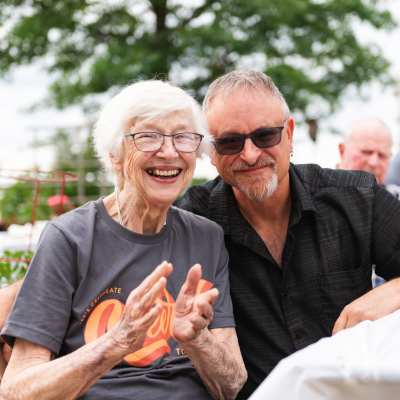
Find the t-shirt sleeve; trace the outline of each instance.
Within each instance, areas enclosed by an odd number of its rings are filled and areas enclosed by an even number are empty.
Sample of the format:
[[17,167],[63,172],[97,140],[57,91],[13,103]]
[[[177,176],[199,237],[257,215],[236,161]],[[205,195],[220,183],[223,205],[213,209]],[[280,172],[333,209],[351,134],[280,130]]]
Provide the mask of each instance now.
[[69,323],[72,300],[76,279],[75,267],[76,263],[73,245],[69,242],[60,229],[51,223],[48,223],[40,239],[38,248],[32,261],[9,318],[2,332],[2,338],[12,346],[17,337],[45,347],[55,354],[58,354]]
[[400,201],[381,186],[377,186],[374,205],[372,246],[373,250],[373,260],[376,266],[376,273],[387,280],[400,276]]
[[225,246],[223,233],[221,228],[218,228],[219,234],[218,239],[220,243],[220,254],[216,272],[214,286],[219,290],[219,296],[214,305],[214,318],[209,327],[211,329],[217,328],[234,327],[235,325],[232,303],[230,294],[229,275],[228,267],[229,261],[228,253]]

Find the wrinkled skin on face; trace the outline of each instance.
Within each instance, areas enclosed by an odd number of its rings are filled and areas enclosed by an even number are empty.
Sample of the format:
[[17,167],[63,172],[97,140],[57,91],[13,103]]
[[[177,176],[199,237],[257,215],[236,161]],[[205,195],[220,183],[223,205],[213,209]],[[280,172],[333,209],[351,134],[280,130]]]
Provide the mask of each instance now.
[[369,125],[365,124],[361,126],[356,127],[349,138],[344,142],[339,145],[339,151],[341,159],[339,164],[339,168],[350,170],[359,170],[372,173],[376,178],[378,183],[383,184],[387,173],[391,156],[392,139],[389,132],[380,125],[371,122]]
[[[152,207],[169,207],[190,182],[194,172],[196,157],[196,153],[180,153],[175,150],[171,139],[165,138],[164,144],[159,151],[145,152],[138,150],[131,138],[124,139],[122,159],[114,165],[123,176],[124,184],[124,190],[133,193],[136,198]],[[148,131],[158,132],[166,134],[172,134],[180,132],[196,132],[193,118],[190,111],[177,111],[155,119],[137,119],[132,125],[127,127],[125,131],[133,133]]]
[[261,149],[254,145],[251,140],[246,140],[243,150],[239,154],[231,155],[219,155],[213,148],[211,160],[224,180],[251,200],[261,201],[271,196],[276,191],[283,180],[288,178],[289,159],[292,148],[292,135],[295,123],[291,117],[287,118],[282,103],[266,91],[258,90],[239,89],[228,96],[218,95],[212,101],[207,116],[210,131],[214,138],[221,138],[233,133],[248,134],[262,127],[270,127],[285,126],[280,143],[269,148]]

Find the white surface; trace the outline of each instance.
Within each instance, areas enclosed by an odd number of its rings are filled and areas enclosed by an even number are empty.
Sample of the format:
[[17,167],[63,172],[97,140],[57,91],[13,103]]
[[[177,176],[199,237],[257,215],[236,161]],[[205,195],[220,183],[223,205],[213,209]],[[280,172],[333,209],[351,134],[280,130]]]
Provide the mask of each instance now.
[[28,223],[24,225],[11,225],[6,232],[0,232],[0,255],[2,255],[5,250],[10,250],[14,251],[21,250],[35,250],[41,233],[47,221],[37,221],[32,228],[32,224]]
[[400,396],[400,344],[397,333],[400,329],[400,310],[388,316],[375,322],[365,321],[350,329],[342,331],[333,337],[322,339],[316,343],[282,360],[269,376],[252,395],[249,400],[272,400],[276,399],[305,400],[398,400]]

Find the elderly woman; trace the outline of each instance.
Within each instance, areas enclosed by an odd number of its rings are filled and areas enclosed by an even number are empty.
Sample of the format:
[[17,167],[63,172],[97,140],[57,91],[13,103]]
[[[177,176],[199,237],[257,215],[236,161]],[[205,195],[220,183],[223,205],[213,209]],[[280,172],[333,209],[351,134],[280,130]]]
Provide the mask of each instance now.
[[215,223],[171,206],[191,180],[195,165],[196,152],[205,133],[205,126],[199,106],[186,92],[165,82],[147,81],[133,84],[123,90],[107,104],[101,114],[95,130],[95,142],[98,154],[116,176],[115,193],[76,209],[48,223],[28,273],[2,335],[8,343],[13,343],[13,352],[1,385],[2,394],[8,399],[72,399],[80,396],[85,399],[210,399],[210,394],[215,398],[234,398],[246,378],[235,331],[228,285],[227,254],[223,244],[223,232]]

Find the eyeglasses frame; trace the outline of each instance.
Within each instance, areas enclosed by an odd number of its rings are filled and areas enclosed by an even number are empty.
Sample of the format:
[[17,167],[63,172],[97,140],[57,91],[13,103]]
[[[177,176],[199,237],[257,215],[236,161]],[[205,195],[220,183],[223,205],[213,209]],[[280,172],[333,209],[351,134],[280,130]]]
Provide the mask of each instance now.
[[[158,152],[162,147],[165,143],[165,137],[170,137],[172,141],[173,146],[176,151],[180,153],[192,153],[197,151],[204,137],[205,136],[201,134],[196,132],[180,132],[173,134],[165,134],[160,132],[154,131],[139,131],[141,132],[129,133],[123,133],[124,137],[130,137],[132,140],[135,146],[139,151],[148,153],[153,152]],[[135,140],[135,136],[139,134],[143,134],[148,133],[156,134],[162,136],[162,141],[160,145],[157,149],[153,150],[143,150],[139,148]],[[175,141],[175,137],[184,134],[191,134],[196,136],[200,138],[197,146],[195,150],[189,151],[184,151],[176,149]]]

